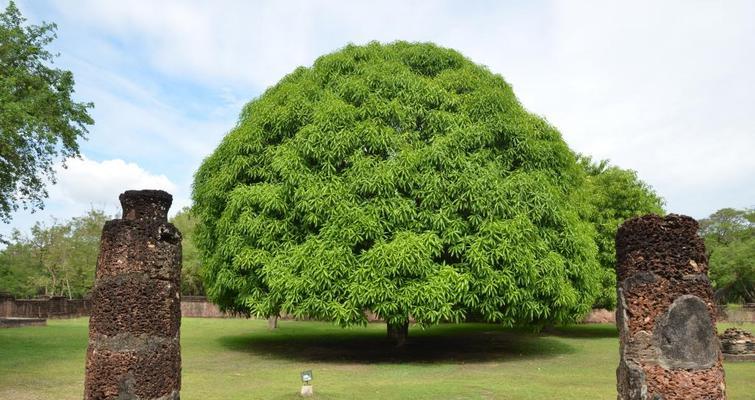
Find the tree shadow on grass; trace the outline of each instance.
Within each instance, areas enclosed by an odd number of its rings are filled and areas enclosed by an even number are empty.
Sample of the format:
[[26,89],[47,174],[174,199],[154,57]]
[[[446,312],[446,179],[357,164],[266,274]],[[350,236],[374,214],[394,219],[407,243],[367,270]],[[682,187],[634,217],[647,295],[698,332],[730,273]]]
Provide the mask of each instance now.
[[617,338],[619,335],[616,326],[612,324],[578,324],[576,325],[567,325],[554,327],[546,330],[545,334],[561,337],[580,339]]
[[494,325],[478,324],[449,325],[434,326],[425,330],[412,327],[407,343],[402,347],[396,347],[386,339],[384,331],[375,329],[335,329],[316,332],[283,326],[276,331],[223,337],[218,339],[222,345],[232,350],[246,352],[266,357],[315,362],[401,363],[408,362],[416,363],[501,361],[532,358],[546,358],[572,353],[573,347],[557,339],[524,330],[502,328]]

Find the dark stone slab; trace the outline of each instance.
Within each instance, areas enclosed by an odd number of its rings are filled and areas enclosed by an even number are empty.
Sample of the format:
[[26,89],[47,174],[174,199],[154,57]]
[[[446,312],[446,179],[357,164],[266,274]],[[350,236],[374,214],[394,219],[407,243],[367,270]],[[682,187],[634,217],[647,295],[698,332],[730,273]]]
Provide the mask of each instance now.
[[661,361],[667,368],[690,369],[706,369],[714,365],[718,358],[719,345],[707,305],[699,298],[692,295],[678,297],[658,322],[654,330],[654,341],[661,350]]
[[640,367],[633,363],[622,360],[617,370],[617,384],[619,392],[624,394],[623,400],[645,400],[647,393],[647,388],[644,371]]

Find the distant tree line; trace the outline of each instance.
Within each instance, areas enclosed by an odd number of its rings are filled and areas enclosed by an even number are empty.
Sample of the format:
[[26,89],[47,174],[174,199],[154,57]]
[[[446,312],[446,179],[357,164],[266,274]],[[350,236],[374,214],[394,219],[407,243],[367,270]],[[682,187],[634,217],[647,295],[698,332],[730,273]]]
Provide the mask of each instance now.
[[82,298],[91,288],[102,226],[108,218],[102,211],[92,210],[84,216],[62,222],[54,220],[50,225],[37,222],[32,228],[28,236],[15,229],[8,239],[8,245],[0,254],[0,291],[9,292],[17,297],[32,297],[37,295],[64,296],[71,298]]
[[[91,210],[86,215],[65,221],[53,220],[51,224],[35,223],[28,235],[16,230],[7,238],[8,244],[0,253],[0,292],[7,292],[18,298],[29,298],[42,295],[51,296],[64,296],[70,298],[85,298],[92,287],[99,248],[100,237],[104,223],[111,217],[99,210]],[[192,239],[195,223],[188,209],[184,208],[171,220],[183,234],[182,295],[204,295],[197,252]]]

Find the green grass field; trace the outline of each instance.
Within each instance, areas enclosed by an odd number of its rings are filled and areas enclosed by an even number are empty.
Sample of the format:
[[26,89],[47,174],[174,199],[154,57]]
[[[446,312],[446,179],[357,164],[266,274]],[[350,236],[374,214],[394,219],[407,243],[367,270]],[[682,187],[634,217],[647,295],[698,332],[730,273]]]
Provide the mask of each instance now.
[[[618,340],[615,328],[610,325],[585,325],[565,327],[548,334],[536,334],[481,324],[445,325],[410,331],[410,341],[404,348],[395,349],[383,340],[385,325],[373,324],[365,328],[341,329],[328,323],[281,321],[278,331],[267,331],[266,321],[237,319],[201,319],[185,318],[181,330],[183,366],[182,399],[295,399],[300,388],[299,371],[313,369],[316,399],[615,399],[615,370],[618,360]],[[0,399],[81,399],[83,392],[84,362],[87,343],[87,319],[50,320],[47,327],[0,329]],[[755,363],[725,363],[727,390],[731,400],[755,399]],[[747,324],[744,329],[755,330],[755,324]]]

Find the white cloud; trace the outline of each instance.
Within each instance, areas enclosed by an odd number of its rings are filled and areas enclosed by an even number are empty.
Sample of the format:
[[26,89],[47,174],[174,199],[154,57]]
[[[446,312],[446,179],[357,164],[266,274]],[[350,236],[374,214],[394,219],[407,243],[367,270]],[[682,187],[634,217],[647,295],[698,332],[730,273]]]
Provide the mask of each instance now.
[[187,191],[180,188],[165,175],[153,173],[132,162],[116,159],[97,161],[83,157],[79,159],[70,159],[66,161],[67,168],[63,168],[62,164],[56,167],[57,184],[48,186],[49,197],[45,201],[45,209],[34,212],[21,211],[14,214],[12,225],[0,225],[0,235],[8,235],[13,228],[26,232],[36,221],[64,220],[83,215],[90,209],[104,210],[108,215],[120,217],[121,209],[118,196],[126,190],[155,189],[164,190],[173,195],[173,203],[169,215],[174,215],[180,209],[191,204]]
[[755,29],[749,20],[755,13],[755,3],[731,1],[727,2],[674,1],[645,3],[571,2],[557,3],[554,13],[553,73],[540,81],[524,78],[522,92],[526,104],[559,127],[570,145],[577,150],[602,158],[608,158],[622,167],[635,169],[667,199],[669,210],[702,217],[724,206],[743,207],[755,205],[755,158],[750,155],[755,146],[755,122],[751,114],[755,101],[755,52]]
[[67,168],[57,167],[57,184],[51,187],[49,202],[54,202],[66,204],[77,207],[111,207],[118,204],[118,195],[126,190],[141,189],[159,189],[172,193],[176,193],[176,185],[164,175],[155,175],[145,170],[135,163],[128,163],[121,159],[105,160],[100,162],[83,158],[79,159],[70,159],[66,162]]

